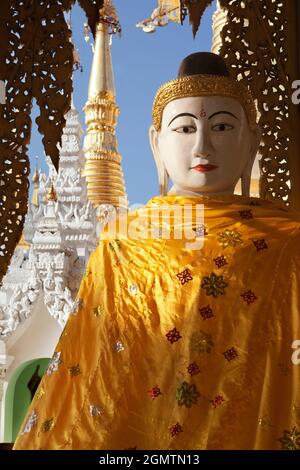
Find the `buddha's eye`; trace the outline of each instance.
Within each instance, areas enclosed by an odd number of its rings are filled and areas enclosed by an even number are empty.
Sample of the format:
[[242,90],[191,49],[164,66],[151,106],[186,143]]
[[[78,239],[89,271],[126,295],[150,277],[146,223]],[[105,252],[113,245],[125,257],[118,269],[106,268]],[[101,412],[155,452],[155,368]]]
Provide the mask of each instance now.
[[181,126],[173,130],[175,131],[175,132],[188,134],[197,132],[196,131],[196,127],[194,126],[188,125],[190,126]]
[[233,126],[229,124],[224,123],[220,123],[215,125],[210,128],[214,131],[219,132],[223,132],[228,131],[234,129],[234,126]]

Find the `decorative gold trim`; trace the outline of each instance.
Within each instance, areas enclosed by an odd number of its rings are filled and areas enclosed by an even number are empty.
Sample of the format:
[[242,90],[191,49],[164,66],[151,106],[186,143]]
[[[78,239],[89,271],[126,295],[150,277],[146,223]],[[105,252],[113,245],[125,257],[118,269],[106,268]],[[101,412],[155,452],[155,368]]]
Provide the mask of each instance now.
[[254,101],[250,92],[247,88],[238,82],[228,77],[209,75],[192,75],[170,81],[163,85],[158,91],[154,100],[152,115],[153,123],[156,130],[159,131],[161,127],[163,111],[167,104],[174,100],[187,97],[214,96],[230,97],[238,100],[243,107],[247,116],[251,128],[255,128],[257,120],[257,113]]

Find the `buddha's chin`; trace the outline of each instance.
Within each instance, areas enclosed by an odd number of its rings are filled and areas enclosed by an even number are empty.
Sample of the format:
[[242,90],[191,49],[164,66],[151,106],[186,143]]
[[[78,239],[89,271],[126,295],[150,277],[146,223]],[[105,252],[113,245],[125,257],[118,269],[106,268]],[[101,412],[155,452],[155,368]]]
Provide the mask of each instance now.
[[220,190],[220,179],[216,177],[209,173],[200,173],[196,175],[195,176],[194,174],[192,178],[189,178],[189,180],[185,181],[182,187],[185,188],[190,191],[197,192],[209,192],[213,191]]
[[184,194],[205,195],[207,194],[208,196],[214,194],[214,195],[221,194],[233,194],[234,190],[230,185],[226,186],[221,186],[216,181],[214,185],[211,181],[203,181],[200,183],[191,182],[193,183],[174,184],[172,191],[178,194]]

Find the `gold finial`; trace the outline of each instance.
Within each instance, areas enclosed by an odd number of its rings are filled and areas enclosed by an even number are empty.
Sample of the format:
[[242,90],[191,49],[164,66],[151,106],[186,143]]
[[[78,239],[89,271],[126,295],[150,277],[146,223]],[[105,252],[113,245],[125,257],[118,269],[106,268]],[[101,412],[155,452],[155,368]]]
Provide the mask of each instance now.
[[57,194],[54,187],[53,182],[52,182],[50,187],[47,189],[46,196],[46,200],[47,202],[52,201],[57,202]]
[[39,173],[37,167],[32,177],[32,181],[35,186],[38,185],[39,181]]
[[39,176],[40,176],[38,168],[38,156],[35,157],[36,161],[36,166],[35,171],[32,177],[32,182],[34,187],[32,195],[32,199],[31,201],[33,206],[38,207],[39,205],[38,186],[39,188]]
[[119,153],[115,131],[119,110],[115,98],[115,90],[111,52],[111,43],[109,35],[118,32],[120,28],[116,11],[112,4],[111,0],[106,0],[100,11],[99,21],[97,25],[93,60],[90,77],[88,100],[84,109],[86,117],[87,131],[84,143],[84,150],[86,160],[84,174],[87,181],[88,198],[96,208],[102,205],[125,209],[127,208],[127,198],[121,162],[122,158]]
[[102,8],[100,8],[99,23],[98,22],[97,29],[99,26],[99,24],[103,23],[107,25],[109,29],[109,34],[121,33],[121,28],[116,10],[112,2],[112,0],[104,0]]
[[21,237],[17,246],[17,248],[23,248],[21,249],[28,250],[30,248],[30,244],[26,241],[24,234],[24,233],[23,231]]
[[38,161],[38,156],[35,157],[36,161],[36,166],[35,171],[32,177],[32,181],[35,187],[37,187],[39,182],[39,178]]

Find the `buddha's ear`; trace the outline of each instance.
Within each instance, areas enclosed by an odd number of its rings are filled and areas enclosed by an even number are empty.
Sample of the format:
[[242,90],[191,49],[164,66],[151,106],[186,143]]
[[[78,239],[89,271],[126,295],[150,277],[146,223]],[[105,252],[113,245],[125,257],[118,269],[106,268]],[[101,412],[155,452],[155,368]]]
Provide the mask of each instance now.
[[168,189],[168,174],[167,172],[159,151],[159,133],[152,124],[149,130],[149,136],[150,144],[156,165],[158,174],[159,183],[160,191],[160,195],[164,196],[167,195]]
[[262,136],[262,132],[260,126],[257,125],[252,131],[251,129],[251,152],[253,160],[254,163],[254,161],[258,151]]
[[249,159],[243,171],[241,178],[241,183],[242,195],[247,197],[250,195],[251,177],[253,166],[259,147],[261,140],[261,135],[262,135],[260,127],[257,125],[255,129],[251,130]]

